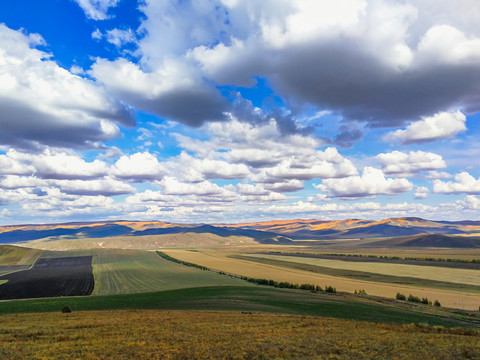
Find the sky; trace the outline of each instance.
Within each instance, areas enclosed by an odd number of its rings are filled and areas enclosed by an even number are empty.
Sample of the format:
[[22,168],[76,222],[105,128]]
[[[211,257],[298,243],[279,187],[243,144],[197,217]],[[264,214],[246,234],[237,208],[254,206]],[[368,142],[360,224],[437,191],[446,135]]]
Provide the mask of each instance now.
[[480,220],[480,1],[474,0],[18,0],[0,2],[0,224],[43,223],[123,219],[199,223],[226,223],[305,218],[328,220],[351,218],[374,219],[411,216],[435,220]]

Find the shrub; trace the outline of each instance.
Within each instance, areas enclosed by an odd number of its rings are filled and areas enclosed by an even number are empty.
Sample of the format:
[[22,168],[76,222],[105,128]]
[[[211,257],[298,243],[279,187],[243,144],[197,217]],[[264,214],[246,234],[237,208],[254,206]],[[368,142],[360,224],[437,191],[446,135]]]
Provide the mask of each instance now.
[[325,292],[330,293],[336,293],[336,288],[333,287],[329,285],[330,286],[326,286],[325,288]]
[[421,303],[421,299],[419,297],[415,296],[414,296],[411,294],[410,294],[407,299],[410,303],[411,302]]
[[426,304],[428,305],[429,303],[428,297],[427,299],[426,297],[421,299],[421,303]]
[[396,295],[396,299],[399,300],[405,300],[403,301],[407,300],[406,296],[404,294],[398,293]]
[[61,312],[64,313],[71,313],[72,311],[70,307],[69,306],[65,306],[63,307]]
[[[441,307],[441,305],[439,301],[437,300],[435,300],[433,305],[437,307]],[[480,308],[479,309],[480,311]]]

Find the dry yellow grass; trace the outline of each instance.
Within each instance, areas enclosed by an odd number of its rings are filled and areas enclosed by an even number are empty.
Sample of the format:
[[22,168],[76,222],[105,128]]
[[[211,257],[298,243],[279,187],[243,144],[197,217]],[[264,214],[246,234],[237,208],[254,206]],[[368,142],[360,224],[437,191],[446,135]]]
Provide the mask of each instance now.
[[0,317],[2,324],[0,331],[0,357],[4,359],[227,359],[443,359],[479,359],[480,349],[480,337],[475,330],[450,330],[410,325],[384,325],[362,322],[289,315],[253,314],[244,314],[237,312],[178,311],[104,311],[93,312],[4,315]]
[[392,298],[399,292],[406,294],[413,294],[420,297],[426,297],[433,300],[438,299],[443,306],[461,309],[474,310],[478,310],[480,303],[480,294],[464,293],[444,290],[432,289],[420,289],[416,287],[402,285],[378,283],[360,280],[355,280],[313,273],[305,271],[292,269],[288,269],[277,266],[256,263],[244,260],[229,258],[228,255],[241,253],[240,249],[235,252],[227,249],[223,250],[207,249],[192,251],[177,249],[163,250],[169,255],[175,258],[223,271],[249,277],[270,279],[278,281],[285,281],[293,283],[308,283],[323,286],[328,285],[332,285],[336,287],[338,291],[353,292],[358,289],[364,289],[368,294]]
[[338,260],[311,258],[288,256],[256,254],[250,254],[249,256],[254,257],[271,259],[292,262],[307,264],[337,269],[344,269],[348,270],[369,272],[386,275],[411,277],[425,279],[463,284],[480,285],[480,271],[467,269],[446,268],[430,266],[423,266],[402,264],[398,264],[375,262],[353,262]]
[[31,241],[24,244],[24,246],[37,249],[50,250],[72,250],[99,249],[103,248],[108,249],[157,249],[167,247],[193,247],[198,246],[202,247],[207,246],[231,246],[247,244],[256,244],[251,238],[235,236],[227,237],[223,237],[207,233],[203,234],[181,233],[179,234],[156,235],[134,236],[116,236],[104,238],[98,238],[70,239],[50,241],[44,239]]

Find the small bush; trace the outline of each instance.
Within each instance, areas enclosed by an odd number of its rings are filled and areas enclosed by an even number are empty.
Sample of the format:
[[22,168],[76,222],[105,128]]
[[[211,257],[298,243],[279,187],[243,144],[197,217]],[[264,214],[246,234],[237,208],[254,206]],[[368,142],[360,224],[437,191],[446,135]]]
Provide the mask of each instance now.
[[404,294],[398,293],[396,295],[396,299],[399,300],[403,300],[403,301],[407,300],[406,296]]
[[71,313],[72,311],[70,307],[69,306],[65,306],[63,307],[61,312],[64,313]]
[[330,286],[325,286],[325,290],[324,291],[328,293],[336,293],[336,288],[333,287],[329,285]]
[[410,294],[407,299],[410,303],[411,302],[421,303],[421,299],[419,297],[415,296],[414,296],[411,294]]
[[437,307],[441,307],[441,305],[439,301],[437,300],[435,300],[433,305]]
[[359,289],[357,292],[355,289],[356,293],[356,294],[363,295],[367,295],[366,291],[363,289]]
[[429,303],[428,297],[427,299],[426,297],[421,299],[421,303],[428,305]]

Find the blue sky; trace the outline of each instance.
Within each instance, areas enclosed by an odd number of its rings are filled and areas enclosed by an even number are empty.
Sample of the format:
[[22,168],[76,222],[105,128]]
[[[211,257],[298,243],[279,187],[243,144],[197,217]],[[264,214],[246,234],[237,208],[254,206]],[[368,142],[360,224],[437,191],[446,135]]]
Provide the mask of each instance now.
[[110,219],[159,220],[177,222],[238,222],[296,218],[338,219],[349,218],[378,219],[409,216],[448,220],[480,219],[479,123],[480,113],[480,2],[473,0],[438,0],[433,7],[431,0],[353,0],[325,1],[303,0],[200,0],[196,1],[104,0],[19,0],[0,3],[0,224],[8,224]]

